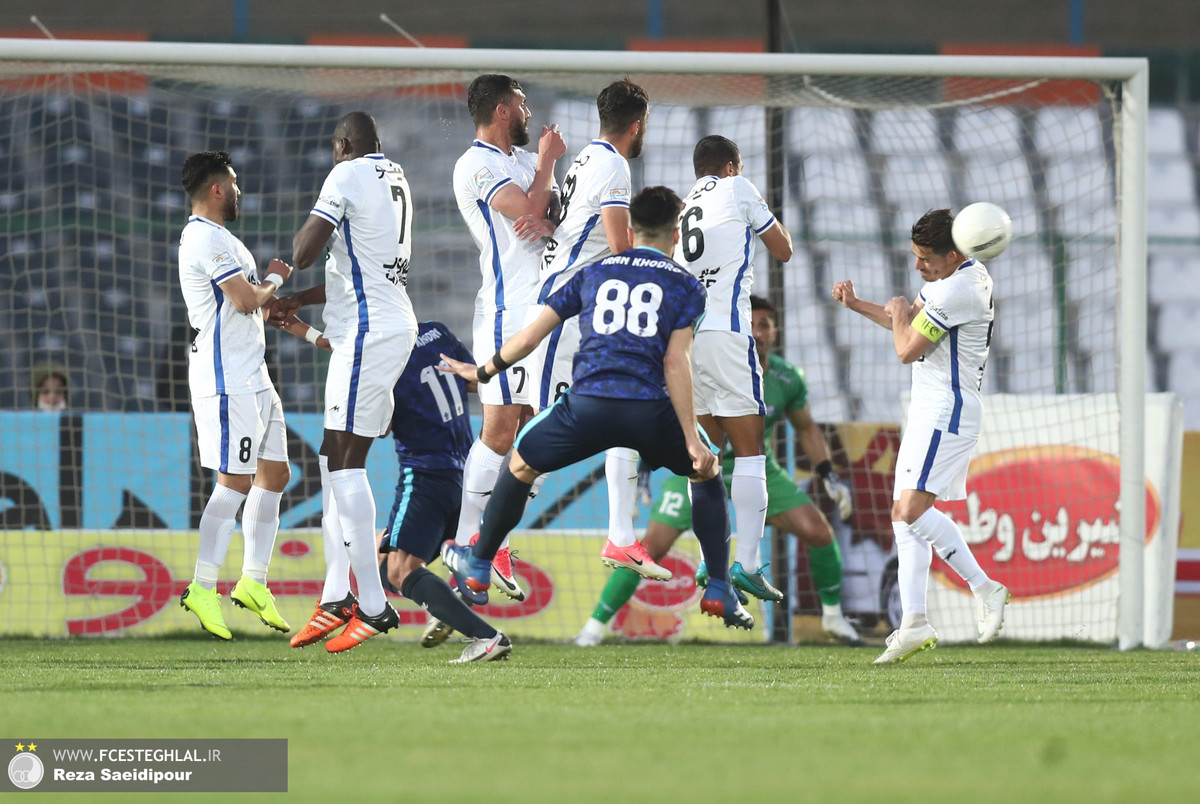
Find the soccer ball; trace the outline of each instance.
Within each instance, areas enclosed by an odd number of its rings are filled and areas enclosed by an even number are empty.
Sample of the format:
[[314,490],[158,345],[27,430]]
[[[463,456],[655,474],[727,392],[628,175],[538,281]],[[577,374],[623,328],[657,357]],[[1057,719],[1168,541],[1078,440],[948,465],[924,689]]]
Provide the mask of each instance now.
[[997,205],[987,202],[979,202],[968,205],[955,216],[952,226],[952,237],[959,251],[968,256],[984,260],[988,260],[1001,254],[1012,241],[1012,227],[1009,215]]

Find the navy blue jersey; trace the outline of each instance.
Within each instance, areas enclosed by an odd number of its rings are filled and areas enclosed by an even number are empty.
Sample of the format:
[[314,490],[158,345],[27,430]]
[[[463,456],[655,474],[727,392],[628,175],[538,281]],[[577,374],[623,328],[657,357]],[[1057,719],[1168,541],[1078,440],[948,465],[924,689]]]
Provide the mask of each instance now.
[[660,251],[648,248],[635,248],[584,267],[545,303],[564,319],[579,315],[580,346],[574,358],[571,393],[615,399],[668,399],[662,362],[673,330],[695,327],[704,315],[707,291],[695,277]]
[[406,367],[394,389],[395,409],[392,422],[392,433],[401,467],[431,470],[462,470],[473,439],[467,402],[466,382],[455,375],[437,371],[441,352],[463,362],[474,362],[473,356],[441,322],[421,322],[419,326],[417,339]]

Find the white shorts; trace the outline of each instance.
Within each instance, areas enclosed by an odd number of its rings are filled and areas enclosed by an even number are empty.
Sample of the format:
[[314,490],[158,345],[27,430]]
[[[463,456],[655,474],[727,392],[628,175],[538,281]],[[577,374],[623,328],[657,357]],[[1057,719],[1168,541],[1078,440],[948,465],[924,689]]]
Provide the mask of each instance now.
[[695,411],[697,415],[709,414],[721,417],[734,417],[766,414],[763,401],[762,370],[752,337],[747,334],[721,330],[703,330],[696,333],[692,351]]
[[[568,319],[557,329],[544,339],[525,361],[530,372],[531,390],[529,402],[537,412],[547,408],[571,385],[574,358],[579,348],[580,336],[578,316]],[[526,323],[532,323],[544,308],[539,305],[531,306],[526,318]]]
[[966,498],[966,483],[971,455],[978,441],[978,437],[955,434],[923,424],[909,424],[904,432],[896,459],[896,475],[893,499],[898,500],[903,490],[915,489],[932,493],[939,500],[958,500]]
[[[482,365],[496,354],[505,341],[518,332],[528,323],[527,318],[530,306],[524,305],[503,311],[488,313],[476,313],[474,317],[472,351],[477,364]],[[530,404],[530,389],[532,385],[528,366],[532,356],[516,363],[487,383],[478,385],[478,396],[481,403],[487,405]]]
[[193,397],[192,401],[201,465],[231,475],[255,475],[258,460],[288,462],[287,433],[280,398],[272,387],[252,394],[224,395]]
[[328,368],[325,396],[324,429],[374,438],[386,433],[390,427],[394,409],[394,388],[407,363],[416,339],[416,330],[409,331],[350,333],[330,342],[333,349]]

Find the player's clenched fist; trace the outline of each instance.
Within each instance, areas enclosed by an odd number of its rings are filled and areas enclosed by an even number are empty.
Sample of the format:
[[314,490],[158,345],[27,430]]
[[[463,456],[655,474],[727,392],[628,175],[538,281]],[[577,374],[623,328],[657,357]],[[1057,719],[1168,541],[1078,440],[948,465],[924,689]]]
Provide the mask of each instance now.
[[556,123],[549,126],[543,126],[539,144],[538,153],[555,160],[562,157],[566,151],[566,145]]
[[848,307],[857,299],[852,281],[848,280],[844,280],[835,283],[832,291],[832,295],[835,300]]

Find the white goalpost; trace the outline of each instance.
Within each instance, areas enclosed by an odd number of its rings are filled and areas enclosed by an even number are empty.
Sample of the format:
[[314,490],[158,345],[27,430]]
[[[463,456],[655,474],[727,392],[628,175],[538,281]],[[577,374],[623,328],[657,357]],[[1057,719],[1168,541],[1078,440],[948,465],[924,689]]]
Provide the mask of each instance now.
[[[703,134],[722,133],[740,144],[747,175],[768,198],[773,190],[798,248],[787,266],[756,265],[756,290],[780,306],[782,354],[807,372],[810,408],[834,440],[840,471],[853,480],[859,511],[842,533],[847,596],[856,583],[881,619],[878,569],[887,559],[889,471],[907,378],[881,338],[827,299],[834,279],[851,278],[872,301],[915,292],[907,230],[924,210],[992,200],[1013,215],[1014,243],[991,267],[997,290],[996,337],[983,391],[997,402],[973,467],[972,499],[949,512],[968,527],[985,568],[1019,591],[1007,636],[1031,639],[1072,638],[1131,647],[1164,645],[1170,635],[1178,504],[1179,418],[1171,400],[1146,402],[1148,63],[1144,59],[541,51],[0,40],[0,335],[14,346],[0,361],[0,408],[28,408],[29,380],[45,364],[62,365],[72,385],[68,412],[0,412],[0,633],[70,634],[155,633],[189,626],[171,603],[194,561],[194,529],[209,481],[196,466],[186,392],[177,380],[188,338],[176,281],[174,247],[186,216],[177,174],[187,153],[210,148],[230,151],[245,194],[242,220],[230,226],[263,264],[287,253],[330,165],[328,141],[339,116],[359,108],[377,117],[386,153],[405,167],[417,202],[409,290],[419,317],[443,320],[469,345],[471,302],[479,286],[477,255],[454,204],[449,172],[474,135],[464,100],[465,85],[479,72],[505,72],[524,84],[536,126],[556,121],[566,134],[569,160],[598,130],[594,96],[605,84],[627,75],[647,88],[652,103],[644,156],[633,163],[634,187],[665,183],[682,194],[692,186],[691,148]],[[551,478],[515,536],[526,582],[537,590],[526,603],[492,607],[514,635],[566,639],[586,620],[607,575],[596,559],[607,512],[598,462]],[[285,616],[310,611],[321,574],[317,471],[323,359],[299,340],[268,333],[269,360],[289,419],[294,470],[271,579]],[[683,540],[677,558],[679,582],[640,590],[620,627],[626,636],[727,638],[695,611],[694,541]],[[974,615],[964,590],[941,572],[931,584],[931,608],[951,641],[969,638]],[[378,444],[369,467],[381,517],[389,507],[397,470],[389,444]],[[403,636],[418,634],[424,612],[409,611]],[[790,573],[786,559],[775,556],[774,574]],[[319,276],[291,280],[296,289],[322,281]]]

